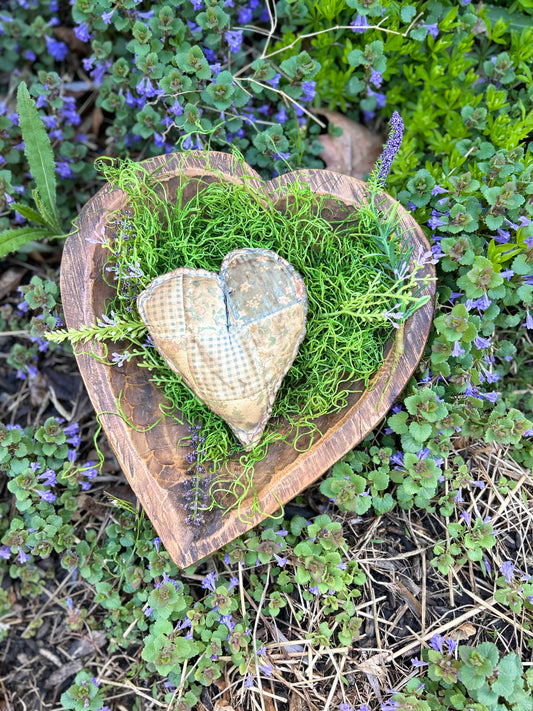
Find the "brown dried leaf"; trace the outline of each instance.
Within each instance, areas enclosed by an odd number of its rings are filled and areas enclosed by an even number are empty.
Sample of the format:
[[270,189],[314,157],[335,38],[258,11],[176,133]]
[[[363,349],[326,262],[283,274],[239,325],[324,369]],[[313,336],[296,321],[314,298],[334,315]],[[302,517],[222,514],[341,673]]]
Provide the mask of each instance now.
[[13,268],[8,268],[0,277],[0,299],[2,298],[15,289],[19,284],[23,275],[26,273],[27,269]]
[[384,665],[389,655],[390,654],[381,652],[376,654],[356,665],[354,668],[368,675],[376,678],[381,681],[385,680],[386,672]]
[[458,642],[459,641],[465,640],[472,636],[476,633],[476,629],[471,623],[465,622],[450,633],[449,637]]
[[218,698],[215,702],[214,706],[213,711],[234,711],[234,707],[229,705],[224,701]]
[[360,179],[370,173],[377,159],[382,152],[384,140],[381,136],[371,133],[367,128],[336,112],[324,109],[320,109],[319,113],[327,118],[329,122],[335,126],[342,128],[343,132],[341,136],[336,137],[328,134],[321,134],[318,138],[325,149],[319,157],[325,162],[327,169]]
[[291,695],[290,700],[289,711],[309,711],[309,706],[307,703],[300,695],[293,691]]

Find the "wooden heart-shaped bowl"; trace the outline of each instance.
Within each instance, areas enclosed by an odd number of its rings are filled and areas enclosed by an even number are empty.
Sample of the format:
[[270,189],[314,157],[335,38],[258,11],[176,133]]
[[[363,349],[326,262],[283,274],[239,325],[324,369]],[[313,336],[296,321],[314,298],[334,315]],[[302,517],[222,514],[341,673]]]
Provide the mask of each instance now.
[[[161,420],[159,405],[164,402],[164,395],[150,381],[149,370],[138,367],[132,358],[120,368],[108,366],[90,354],[106,359],[105,345],[95,341],[75,348],[78,365],[101,424],[131,486],[175,563],[180,567],[191,565],[252,527],[302,491],[356,445],[379,423],[408,381],[421,357],[430,329],[434,306],[435,283],[432,279],[423,290],[431,298],[405,324],[403,355],[395,359],[391,339],[385,361],[373,377],[369,388],[361,387],[349,396],[347,406],[340,412],[319,418],[316,422],[319,432],[305,452],[305,446],[292,447],[290,442],[276,442],[269,446],[267,457],[256,463],[253,476],[256,498],[251,493],[239,508],[225,513],[217,507],[206,515],[204,525],[193,527],[186,524],[185,496],[188,480],[186,455],[191,449],[178,443],[189,435],[187,424],[180,425],[170,417]],[[169,199],[175,196],[178,184],[188,178],[184,200],[190,199],[203,186],[211,182],[250,183],[276,200],[282,210],[284,205],[275,191],[294,181],[305,182],[317,196],[333,196],[326,204],[332,221],[344,217],[365,199],[366,185],[359,180],[326,170],[300,170],[264,183],[256,172],[229,154],[208,152],[155,157],[141,163],[148,172],[157,171],[157,178]],[[66,241],[61,268],[61,290],[66,323],[70,330],[97,323],[114,292],[104,279],[103,270],[107,255],[101,245],[87,240],[112,228],[107,224],[110,214],[127,207],[128,197],[122,190],[107,185],[86,204],[77,221],[77,229]],[[401,226],[417,253],[431,249],[422,230],[405,209],[391,198],[387,198],[390,205],[396,205]],[[434,266],[427,265],[419,272],[420,277],[435,276]],[[237,472],[239,466],[237,454],[228,466]],[[119,415],[118,402],[124,416]]]

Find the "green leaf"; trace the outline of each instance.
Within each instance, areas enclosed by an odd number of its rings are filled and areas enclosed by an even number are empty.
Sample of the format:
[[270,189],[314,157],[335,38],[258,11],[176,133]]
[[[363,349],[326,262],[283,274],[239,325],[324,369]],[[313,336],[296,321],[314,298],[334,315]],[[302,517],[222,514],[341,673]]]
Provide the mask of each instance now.
[[61,226],[56,204],[56,187],[54,158],[50,142],[43,123],[38,114],[35,102],[31,98],[25,83],[21,82],[18,87],[17,100],[17,108],[21,130],[25,145],[24,151],[27,157],[30,169],[40,196],[49,214],[53,216],[54,221],[52,225],[56,232],[61,232]]
[[50,236],[50,230],[46,227],[41,228],[23,227],[18,229],[6,230],[0,234],[0,259],[8,254],[15,251],[27,243]]
[[426,441],[431,436],[432,432],[432,428],[429,423],[425,423],[421,424],[413,422],[409,426],[409,431],[413,438],[418,442],[422,443]]
[[410,22],[416,14],[416,7],[413,5],[407,5],[402,7],[400,12],[401,18],[403,22]]
[[22,203],[15,202],[10,205],[11,209],[17,212],[27,219],[36,222],[41,225],[46,226],[47,224],[46,219],[38,212],[32,208]]
[[406,423],[408,416],[407,412],[401,412],[393,414],[389,417],[387,422],[389,426],[395,433],[400,434],[404,434],[408,432],[408,427]]

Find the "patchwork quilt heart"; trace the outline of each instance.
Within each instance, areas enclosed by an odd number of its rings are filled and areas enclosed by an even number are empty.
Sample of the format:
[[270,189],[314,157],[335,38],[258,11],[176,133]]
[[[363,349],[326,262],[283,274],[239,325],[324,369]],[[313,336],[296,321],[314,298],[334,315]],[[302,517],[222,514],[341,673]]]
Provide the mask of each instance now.
[[299,346],[305,335],[307,296],[303,280],[290,264],[272,251],[252,248],[233,251],[224,258],[219,274],[200,269],[180,268],[153,280],[137,299],[138,310],[157,349],[171,368],[208,407],[226,421],[242,444],[249,449],[258,442],[270,416],[275,398],[284,377],[296,357]]

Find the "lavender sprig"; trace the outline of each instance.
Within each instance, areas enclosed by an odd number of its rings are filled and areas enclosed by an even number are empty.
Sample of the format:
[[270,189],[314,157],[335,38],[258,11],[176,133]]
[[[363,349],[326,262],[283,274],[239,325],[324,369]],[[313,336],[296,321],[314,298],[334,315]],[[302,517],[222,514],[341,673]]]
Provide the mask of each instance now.
[[391,130],[383,151],[377,162],[378,171],[377,174],[377,181],[384,185],[388,176],[392,164],[401,146],[404,132],[404,123],[399,113],[395,111],[392,115],[389,125]]

